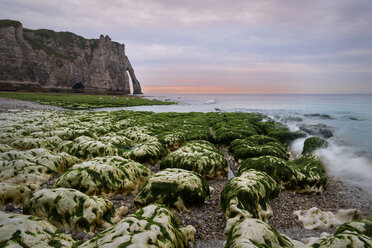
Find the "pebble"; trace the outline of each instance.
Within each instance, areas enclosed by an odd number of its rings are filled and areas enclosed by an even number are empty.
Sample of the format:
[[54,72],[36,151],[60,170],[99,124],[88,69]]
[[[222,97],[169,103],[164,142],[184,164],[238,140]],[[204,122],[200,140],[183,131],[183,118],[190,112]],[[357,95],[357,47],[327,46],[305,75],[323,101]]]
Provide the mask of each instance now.
[[15,209],[13,204],[10,203],[6,205],[5,210],[5,211],[10,212],[14,211]]
[[75,236],[76,239],[81,240],[83,240],[89,235],[85,232],[78,232]]

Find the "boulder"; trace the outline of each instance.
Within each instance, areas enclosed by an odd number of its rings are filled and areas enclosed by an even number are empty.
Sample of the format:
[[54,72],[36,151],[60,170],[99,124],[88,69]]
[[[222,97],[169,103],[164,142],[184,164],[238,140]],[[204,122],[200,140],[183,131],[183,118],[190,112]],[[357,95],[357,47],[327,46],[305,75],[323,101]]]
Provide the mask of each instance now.
[[290,156],[289,152],[286,150],[285,146],[281,144],[278,140],[267,136],[259,135],[255,135],[244,139],[237,139],[232,142],[229,147],[229,151],[237,161],[241,161],[247,158],[258,157],[266,155],[269,155],[288,160]]
[[124,218],[114,226],[95,236],[78,247],[85,248],[91,248],[100,247],[104,248],[113,247],[158,247],[181,248],[187,247],[189,242],[193,242],[194,238],[195,228],[191,226],[181,227],[177,218],[171,211],[161,205],[152,204],[138,210],[133,214]]
[[225,248],[234,248],[241,247],[258,248],[265,247],[280,248],[285,247],[290,248],[295,247],[289,238],[283,235],[278,233],[275,229],[268,224],[260,220],[252,218],[243,218],[235,223],[228,232],[227,236],[227,240]]
[[94,196],[90,197],[74,189],[56,188],[58,189],[43,189],[31,195],[31,197],[25,202],[23,210],[24,214],[32,214],[48,221],[59,228],[62,228],[67,231],[72,231],[76,233],[81,231],[92,232],[98,227],[107,227],[112,223],[111,219],[115,216],[115,211],[113,203],[106,199]]
[[321,193],[326,187],[328,183],[326,171],[321,163],[315,157],[305,157],[290,161],[271,156],[263,156],[256,158],[250,158],[243,161],[239,170],[238,175],[247,170],[253,169],[265,172],[273,178],[282,187],[288,190],[297,192],[298,193]]
[[104,158],[99,157],[82,163],[76,164],[73,166],[56,180],[53,187],[73,188],[89,195],[102,195],[107,197],[117,194],[125,195],[138,192],[144,181],[146,181],[152,174],[150,170],[144,166],[134,161],[117,156],[102,157]]
[[275,180],[263,172],[251,169],[252,170],[247,170],[239,174],[239,176],[232,178],[225,186],[221,194],[221,208],[226,218],[236,218],[240,219],[241,217],[250,218],[257,218],[266,221],[272,214],[272,210],[269,201],[279,195],[279,188]]
[[312,155],[314,151],[321,148],[325,148],[327,146],[327,142],[323,139],[318,137],[310,137],[305,140],[303,148],[302,155]]
[[187,211],[187,206],[194,204],[202,204],[210,194],[209,186],[205,179],[201,175],[194,172],[176,168],[170,168],[161,171],[149,178],[144,184],[134,200],[135,207],[142,207],[152,203],[164,204],[168,207],[172,207],[180,211]]
[[0,241],[1,247],[51,247],[67,247],[65,248],[73,247],[75,240],[68,235],[61,232],[54,226],[47,221],[37,217],[29,215],[15,214],[5,213],[0,210]]
[[214,145],[207,141],[199,140],[197,141],[192,141],[188,142],[176,151],[172,152],[165,157],[160,163],[160,169],[171,168],[179,168],[199,173],[207,179],[216,179],[220,178],[224,176],[228,173],[228,165],[227,161],[224,156]]

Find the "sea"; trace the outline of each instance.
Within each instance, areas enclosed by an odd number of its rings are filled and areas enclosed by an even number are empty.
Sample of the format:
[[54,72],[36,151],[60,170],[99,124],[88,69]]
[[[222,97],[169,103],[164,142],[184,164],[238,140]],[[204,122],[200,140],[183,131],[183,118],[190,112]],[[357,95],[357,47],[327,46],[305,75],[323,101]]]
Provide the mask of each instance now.
[[[165,112],[259,112],[287,125],[292,131],[301,130],[306,132],[308,136],[318,136],[326,139],[328,143],[327,147],[316,151],[316,155],[323,161],[329,174],[341,180],[346,183],[362,189],[372,198],[372,94],[263,94],[241,95],[217,95],[201,94],[199,95],[144,95],[145,98],[174,101],[179,104],[173,105],[142,106],[123,108],[106,108],[98,109],[108,111],[123,110]],[[300,138],[290,143],[290,148],[294,156],[300,156],[305,138]]]

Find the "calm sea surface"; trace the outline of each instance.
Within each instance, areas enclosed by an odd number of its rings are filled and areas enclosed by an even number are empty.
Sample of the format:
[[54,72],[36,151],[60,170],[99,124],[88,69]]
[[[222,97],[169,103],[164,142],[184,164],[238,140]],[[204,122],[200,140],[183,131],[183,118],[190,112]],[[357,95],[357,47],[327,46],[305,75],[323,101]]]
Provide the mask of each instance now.
[[[304,127],[316,130],[320,128],[331,130],[334,135],[328,139],[330,145],[325,149],[319,150],[317,154],[326,164],[329,173],[341,178],[345,181],[363,188],[372,196],[372,95],[367,93],[362,95],[155,95],[146,97],[180,102],[178,105],[144,106],[125,108],[107,108],[99,110],[113,111],[122,109],[138,111],[169,112],[214,112],[218,111],[227,112],[260,112],[286,124],[294,131]],[[301,152],[304,139],[299,139],[292,143],[291,148],[296,153]],[[319,134],[313,133],[312,135],[320,136]]]

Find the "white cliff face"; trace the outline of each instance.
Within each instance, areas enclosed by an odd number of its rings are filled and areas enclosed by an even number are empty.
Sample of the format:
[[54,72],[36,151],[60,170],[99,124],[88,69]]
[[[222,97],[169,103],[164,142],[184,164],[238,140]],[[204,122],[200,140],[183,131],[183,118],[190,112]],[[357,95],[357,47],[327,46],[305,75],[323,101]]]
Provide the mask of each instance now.
[[44,29],[36,30],[24,29],[21,23],[14,21],[4,20],[0,20],[0,83],[3,88],[17,89],[17,85],[22,85],[31,90],[34,88],[51,89],[72,90],[77,83],[81,83],[86,91],[108,91],[115,92],[130,93],[129,80],[128,71],[132,79],[134,94],[141,94],[141,86],[136,78],[132,67],[127,56],[125,54],[125,45],[111,41],[110,37],[101,35],[99,39],[87,39],[69,32],[56,32]]

